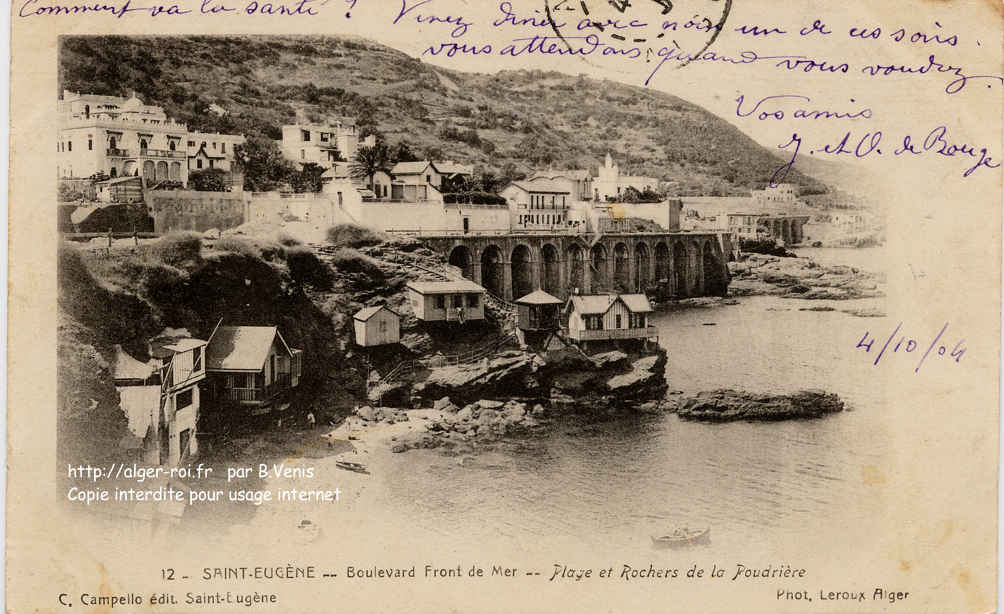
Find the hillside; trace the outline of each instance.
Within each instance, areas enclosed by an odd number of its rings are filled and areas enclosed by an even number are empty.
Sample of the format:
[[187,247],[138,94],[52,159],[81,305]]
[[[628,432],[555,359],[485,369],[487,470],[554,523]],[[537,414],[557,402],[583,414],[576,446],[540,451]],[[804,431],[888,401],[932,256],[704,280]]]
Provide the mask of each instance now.
[[[406,142],[419,156],[469,161],[495,172],[512,163],[519,172],[550,166],[555,168],[596,167],[609,150],[626,173],[649,175],[672,181],[675,195],[725,195],[763,186],[779,165],[777,158],[729,123],[682,99],[635,86],[554,72],[504,71],[490,75],[458,72],[430,66],[393,49],[361,39],[326,37],[65,37],[60,51],[60,89],[124,96],[134,90],[146,102],[163,106],[169,114],[196,129],[280,138],[280,126],[300,116],[314,121],[337,117],[353,117],[366,130],[376,130],[392,144]],[[824,184],[794,170],[787,179],[814,193],[825,189]],[[229,111],[222,118],[206,110],[214,102]]]

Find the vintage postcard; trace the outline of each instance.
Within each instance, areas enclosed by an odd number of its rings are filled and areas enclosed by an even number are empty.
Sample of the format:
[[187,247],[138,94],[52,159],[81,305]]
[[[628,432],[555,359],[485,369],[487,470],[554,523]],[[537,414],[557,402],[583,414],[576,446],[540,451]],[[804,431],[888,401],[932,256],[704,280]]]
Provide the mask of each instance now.
[[1002,186],[1002,8],[1000,2],[744,2],[735,0],[15,0],[12,4],[7,562],[9,612],[432,612],[992,612],[996,610]]

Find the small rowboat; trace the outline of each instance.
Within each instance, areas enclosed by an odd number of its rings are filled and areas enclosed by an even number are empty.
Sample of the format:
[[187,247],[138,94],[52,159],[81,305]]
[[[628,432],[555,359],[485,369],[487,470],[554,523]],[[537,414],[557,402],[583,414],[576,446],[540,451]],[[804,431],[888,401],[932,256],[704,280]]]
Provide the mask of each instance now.
[[297,523],[296,541],[303,544],[309,543],[317,540],[320,535],[320,527],[309,520],[305,519]]
[[341,460],[336,460],[335,464],[339,468],[360,473],[368,473],[366,466],[362,464],[357,462]]
[[653,546],[659,547],[678,548],[692,545],[703,544],[710,544],[710,527],[699,529],[690,529],[686,528],[676,530],[672,533],[667,535],[651,537]]

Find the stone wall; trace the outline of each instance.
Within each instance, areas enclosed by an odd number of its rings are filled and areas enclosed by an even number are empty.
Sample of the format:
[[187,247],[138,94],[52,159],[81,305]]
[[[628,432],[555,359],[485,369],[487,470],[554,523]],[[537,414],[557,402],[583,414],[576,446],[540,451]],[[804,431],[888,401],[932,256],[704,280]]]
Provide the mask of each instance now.
[[238,226],[245,222],[245,210],[250,196],[243,192],[206,192],[186,190],[145,191],[144,196],[148,211],[154,222],[154,232],[161,233],[184,230],[203,232],[213,228],[221,230]]

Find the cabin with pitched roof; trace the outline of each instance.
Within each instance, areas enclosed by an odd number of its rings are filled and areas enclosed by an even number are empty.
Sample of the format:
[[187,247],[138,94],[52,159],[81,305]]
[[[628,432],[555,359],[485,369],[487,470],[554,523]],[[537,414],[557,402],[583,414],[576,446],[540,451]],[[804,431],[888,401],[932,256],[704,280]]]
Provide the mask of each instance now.
[[208,394],[213,400],[233,403],[251,408],[254,415],[267,413],[285,399],[289,392],[299,384],[302,366],[302,350],[292,348],[286,343],[276,326],[222,326],[217,328],[210,340],[207,348]]
[[518,329],[529,332],[554,331],[560,329],[560,308],[563,302],[559,299],[539,289],[516,300],[518,319]]
[[610,341],[633,339],[649,340],[658,338],[657,328],[648,325],[647,317],[653,310],[647,297],[643,294],[600,294],[598,295],[572,295],[566,304],[565,311],[568,317],[568,338],[575,342]]
[[384,304],[370,307],[363,308],[354,315],[355,340],[357,345],[364,347],[370,347],[398,343],[400,339],[400,316]]
[[409,299],[415,315],[420,320],[427,322],[456,322],[463,323],[467,321],[484,319],[485,288],[475,283],[465,279],[449,281],[410,281],[407,285]]

